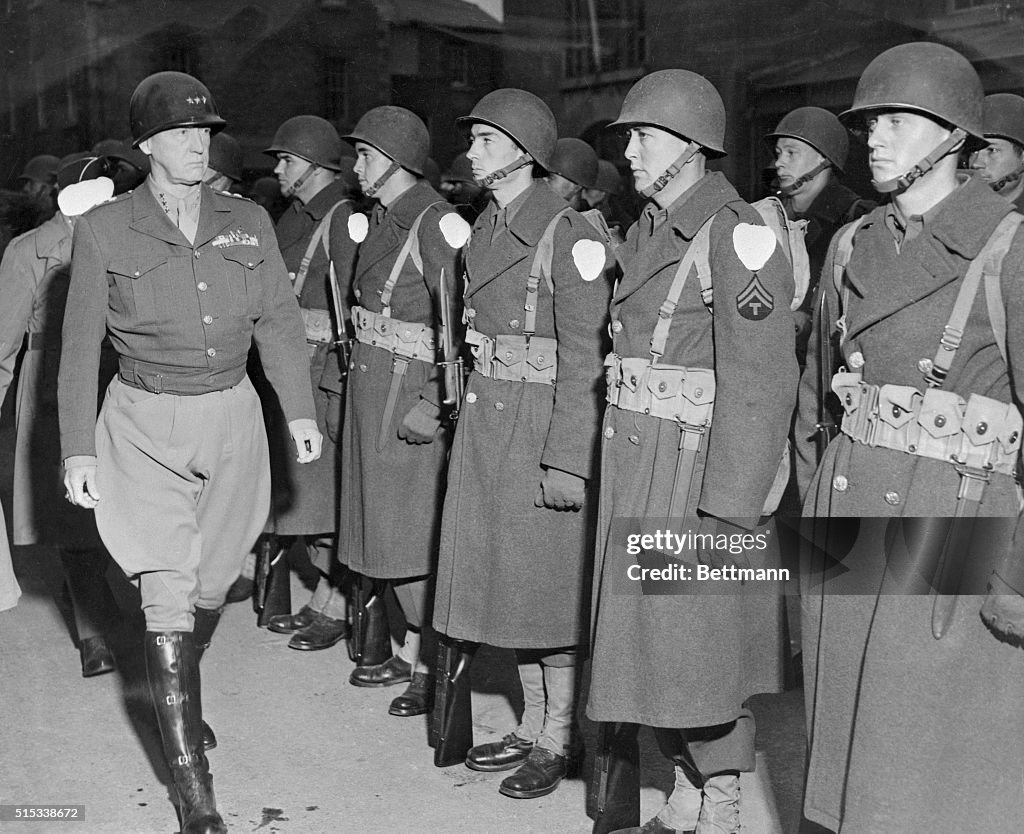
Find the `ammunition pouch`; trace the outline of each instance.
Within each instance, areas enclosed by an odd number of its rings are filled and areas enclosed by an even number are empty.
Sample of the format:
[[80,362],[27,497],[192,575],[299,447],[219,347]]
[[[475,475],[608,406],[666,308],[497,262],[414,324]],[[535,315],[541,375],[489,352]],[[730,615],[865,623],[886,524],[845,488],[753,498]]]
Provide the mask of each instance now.
[[507,334],[499,334],[492,338],[471,328],[466,329],[466,342],[470,345],[474,360],[473,369],[485,377],[494,379],[555,385],[557,373],[557,341],[553,338]]

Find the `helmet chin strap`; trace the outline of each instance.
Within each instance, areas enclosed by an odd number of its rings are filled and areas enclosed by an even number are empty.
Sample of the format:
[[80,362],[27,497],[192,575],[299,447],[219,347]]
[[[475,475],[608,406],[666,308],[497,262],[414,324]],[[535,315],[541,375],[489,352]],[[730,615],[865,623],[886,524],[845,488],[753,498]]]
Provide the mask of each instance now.
[[508,175],[533,163],[534,159],[531,154],[525,152],[522,156],[514,162],[495,171],[479,179],[475,179],[476,184],[481,187],[488,188],[496,182],[508,176]]
[[373,198],[385,184],[390,177],[402,167],[398,163],[393,160],[384,173],[372,184],[364,190],[364,195],[369,198]]
[[283,190],[282,194],[286,198],[292,198],[302,186],[314,172],[320,166],[315,163],[310,161],[307,168],[293,183]]
[[682,154],[649,186],[638,191],[645,198],[649,199],[666,187],[678,174],[693,156],[700,150],[700,146],[694,143],[693,147]]
[[1000,192],[1007,187],[1016,183],[1024,176],[1024,164],[1013,172],[994,182],[990,183],[991,188],[996,192]]
[[926,174],[944,157],[958,150],[966,140],[967,134],[964,130],[957,128],[952,131],[950,136],[906,173],[896,178],[884,181],[871,180],[873,187],[881,194],[901,193],[911,186],[915,181]]
[[783,197],[789,197],[793,195],[806,184],[813,180],[818,174],[832,167],[831,162],[824,158],[820,163],[810,170],[796,179],[791,184],[778,188],[777,195]]

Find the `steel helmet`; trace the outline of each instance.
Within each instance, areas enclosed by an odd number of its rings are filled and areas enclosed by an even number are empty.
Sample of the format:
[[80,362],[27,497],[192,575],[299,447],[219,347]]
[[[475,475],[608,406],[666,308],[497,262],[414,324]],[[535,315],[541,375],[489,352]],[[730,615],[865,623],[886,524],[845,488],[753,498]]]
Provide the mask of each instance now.
[[418,116],[409,110],[401,107],[387,105],[373,108],[362,116],[351,133],[343,138],[353,143],[362,142],[371,145],[407,170],[418,176],[423,176],[424,168],[429,152],[430,138],[426,125]]
[[511,138],[543,168],[548,169],[557,139],[557,128],[555,118],[547,104],[537,96],[521,89],[505,88],[490,92],[478,101],[469,115],[456,118],[456,125],[467,128],[474,123],[487,124],[500,130]]
[[610,161],[602,159],[598,161],[598,173],[594,188],[605,192],[609,194],[619,194],[621,189],[621,176],[617,167]]
[[983,103],[983,130],[985,138],[1002,138],[1024,147],[1024,98],[1017,95],[1004,93],[986,96]]
[[94,206],[111,198],[115,190],[110,160],[102,156],[97,156],[90,152],[79,152],[64,157],[60,161],[57,173],[58,194],[57,198],[58,206],[63,214],[68,217],[74,217],[82,214]]
[[598,174],[598,160],[596,152],[588,143],[576,138],[561,138],[557,140],[548,170],[564,177],[579,186],[586,188],[594,188],[596,183]]
[[837,170],[842,171],[846,162],[849,146],[848,132],[835,115],[829,111],[819,107],[798,107],[783,117],[774,131],[765,137],[768,142],[772,143],[779,138],[792,138],[800,140],[810,145],[828,160]]
[[852,106],[838,117],[847,124],[871,110],[892,109],[915,111],[951,125],[978,139],[983,137],[982,114],[984,93],[981,82],[974,68],[964,56],[947,46],[930,42],[914,42],[893,47],[878,55],[865,69],[858,82]]
[[226,132],[222,132],[212,137],[209,150],[208,167],[238,183],[243,179],[242,165],[243,151],[237,140]]
[[280,153],[288,153],[325,168],[337,171],[341,169],[341,158],[343,154],[343,144],[338,132],[332,124],[323,118],[313,115],[299,115],[288,119],[279,126],[269,147],[265,149],[264,153],[274,156]]
[[724,143],[726,118],[724,104],[716,88],[701,75],[683,69],[666,69],[649,74],[635,83],[624,98],[618,118],[607,127],[624,127],[640,124],[655,126],[697,143],[711,156],[725,156]]
[[60,164],[60,159],[54,155],[44,154],[30,158],[18,180],[29,180],[50,185],[55,184],[57,172]]
[[213,134],[224,128],[226,123],[218,114],[214,100],[208,88],[192,76],[180,72],[164,71],[149,76],[139,83],[130,99],[129,114],[134,148],[138,147],[143,141],[160,132],[177,127],[208,127]]

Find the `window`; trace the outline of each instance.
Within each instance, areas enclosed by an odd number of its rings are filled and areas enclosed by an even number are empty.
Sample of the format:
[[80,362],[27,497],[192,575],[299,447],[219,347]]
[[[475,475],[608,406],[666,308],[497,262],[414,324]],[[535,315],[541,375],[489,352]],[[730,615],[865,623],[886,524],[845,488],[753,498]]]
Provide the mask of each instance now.
[[444,61],[444,71],[445,77],[454,87],[467,87],[470,83],[470,58],[468,45],[463,43],[447,42],[443,51]]
[[602,72],[641,68],[647,60],[647,47],[644,5],[644,0],[565,0],[567,10],[569,43],[565,51],[564,76],[571,79]]
[[964,11],[975,8],[987,6],[993,6],[998,4],[992,0],[949,0],[951,11]]
[[322,75],[323,95],[323,112],[326,119],[344,122],[348,119],[349,102],[348,100],[347,65],[344,58],[336,56],[328,56],[323,59]]

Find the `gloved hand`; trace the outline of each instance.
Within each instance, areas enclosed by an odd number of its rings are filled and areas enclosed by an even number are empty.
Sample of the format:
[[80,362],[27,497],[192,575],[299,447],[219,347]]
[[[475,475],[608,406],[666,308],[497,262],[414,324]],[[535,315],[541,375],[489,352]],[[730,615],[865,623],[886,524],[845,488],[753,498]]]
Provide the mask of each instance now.
[[314,419],[298,419],[288,422],[289,432],[296,446],[297,452],[297,461],[302,464],[313,462],[319,458],[321,454],[323,439]]
[[566,510],[577,511],[582,508],[585,492],[586,480],[576,475],[554,468],[547,468],[542,478],[535,497],[535,507],[545,507],[556,510]]
[[421,398],[404,416],[398,430],[398,437],[411,444],[427,444],[432,442],[440,429],[441,424],[440,417],[441,413],[439,407]]
[[[718,569],[733,566],[740,568],[751,568],[746,549],[733,548],[741,552],[731,552],[729,543],[740,541],[734,536],[741,536],[750,532],[743,527],[710,515],[705,515],[701,517],[697,533],[701,536],[710,536],[711,538],[702,538],[698,551],[698,559],[700,563]],[[722,548],[709,546],[712,542],[727,544]],[[718,542],[721,536],[727,537],[724,541]]]
[[64,482],[66,489],[65,499],[77,506],[89,509],[94,509],[98,503],[100,498],[96,485],[97,462],[95,456],[85,455],[68,457],[64,462],[65,466]]
[[993,573],[989,579],[988,592],[981,609],[980,616],[995,637],[1001,641],[1024,648],[1024,597],[1000,578],[997,573]]

